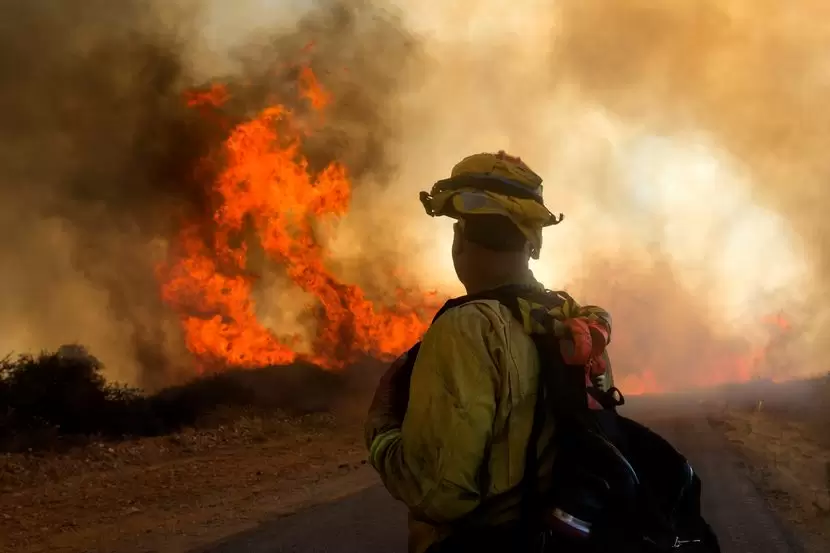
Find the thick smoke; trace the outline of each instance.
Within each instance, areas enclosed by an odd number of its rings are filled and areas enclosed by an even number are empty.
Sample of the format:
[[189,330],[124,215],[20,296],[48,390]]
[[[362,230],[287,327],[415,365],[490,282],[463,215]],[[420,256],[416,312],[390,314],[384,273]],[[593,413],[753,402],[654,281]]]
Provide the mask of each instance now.
[[7,239],[2,247],[4,288],[13,303],[4,302],[3,327],[15,330],[3,337],[6,349],[50,348],[69,341],[82,341],[107,360],[115,377],[153,384],[158,374],[173,370],[179,362],[175,323],[160,305],[152,268],[157,261],[154,240],[166,236],[177,209],[198,210],[205,197],[191,175],[193,163],[204,150],[207,138],[182,104],[181,93],[188,80],[178,23],[153,12],[151,3],[137,1],[115,4],[103,1],[63,3],[3,1],[4,18],[0,28],[0,109],[5,114],[1,136],[3,156],[0,164],[4,217]]
[[[319,1],[275,8],[264,3],[185,2],[64,2],[0,0],[4,15],[0,28],[0,70],[2,226],[9,238],[0,249],[7,300],[0,311],[6,349],[36,349],[78,339],[104,360],[114,377],[154,386],[190,373],[178,325],[160,301],[154,268],[183,220],[208,222],[213,200],[209,193],[210,170],[198,161],[217,145],[223,133],[185,104],[181,94],[190,87],[224,82],[230,95],[224,112],[232,124],[275,102],[288,103],[301,119],[307,115],[295,100],[300,66],[311,66],[332,97],[324,128],[312,134],[304,148],[315,168],[335,159],[345,164],[356,183],[352,212],[327,234],[320,231],[338,272],[378,296],[402,279],[449,293],[458,291],[449,261],[449,223],[426,218],[416,196],[470,152],[506,149],[522,157],[545,178],[547,203],[567,220],[549,232],[536,272],[550,288],[570,288],[580,300],[606,306],[615,317],[615,368],[637,386],[682,387],[760,375],[790,376],[819,371],[830,287],[826,181],[830,168],[823,150],[830,127],[825,105],[830,79],[824,55],[830,45],[826,8],[818,1],[787,4],[734,0],[685,3],[641,0],[471,1],[444,6],[402,1],[395,10],[378,2]],[[300,325],[308,302],[263,260],[258,305],[272,304],[261,315],[275,326]],[[765,319],[783,313],[789,333]],[[200,34],[209,31],[216,37],[208,47]]]
[[[5,332],[0,347],[18,351],[52,347],[78,340],[103,359],[112,377],[153,388],[192,373],[176,319],[161,302],[154,268],[164,258],[167,241],[184,221],[209,221],[212,199],[209,192],[210,174],[199,161],[222,140],[222,130],[185,105],[184,92],[216,78],[226,84],[231,98],[227,116],[232,122],[275,102],[294,97],[299,63],[309,63],[325,82],[335,101],[326,129],[308,147],[310,160],[321,165],[335,159],[346,162],[356,179],[387,173],[392,165],[385,151],[396,131],[395,122],[383,112],[395,89],[395,71],[402,68],[415,45],[393,18],[364,3],[319,2],[296,27],[276,25],[258,36],[255,43],[238,42],[236,57],[222,66],[230,75],[204,70],[212,64],[197,40],[207,2],[77,1],[63,3],[3,0],[0,27],[0,110],[5,115],[0,135],[0,185],[2,189],[2,224],[6,239],[0,251],[6,297],[0,315]],[[384,50],[382,59],[370,54]]]
[[[827,4],[817,1],[792,3],[756,2],[745,0],[683,2],[630,0],[615,2],[565,0],[557,3],[551,70],[556,84],[578,88],[581,98],[613,112],[629,125],[667,136],[697,135],[735,161],[747,178],[751,201],[779,214],[797,237],[790,246],[807,257],[810,277],[804,288],[783,290],[777,298],[799,339],[786,341],[791,374],[827,370],[820,360],[826,350],[830,284],[830,221],[825,214],[830,206],[830,162],[826,152],[830,131],[830,113],[826,100],[830,91],[830,70],[825,57],[830,48]],[[767,266],[745,266],[747,282],[763,280],[764,273],[787,261],[769,256]],[[724,230],[698,225],[688,228],[689,234],[715,230],[709,241],[715,248],[725,236]],[[714,192],[708,202],[713,210],[723,203],[725,191]],[[745,248],[767,239],[759,234],[745,236]],[[746,209],[737,211],[729,218],[732,223],[745,215]],[[757,302],[770,302],[770,298],[759,295]],[[780,339],[776,349],[785,348]]]
[[549,230],[536,272],[550,288],[570,288],[581,300],[606,306],[615,319],[614,358],[619,376],[632,375],[632,389],[669,389],[763,376],[782,378],[821,371],[821,323],[828,303],[823,283],[829,277],[823,210],[829,203],[822,185],[827,168],[823,153],[827,67],[821,63],[830,36],[817,3],[782,6],[744,2],[622,2],[580,1],[511,3],[494,0],[456,3],[453,8],[420,11],[408,4],[409,20],[430,32],[424,51],[431,57],[425,84],[405,98],[407,132],[401,145],[401,190],[407,193],[387,200],[398,217],[405,212],[422,236],[423,252],[417,255],[427,280],[443,286],[451,279],[451,268],[434,260],[448,257],[448,226],[424,219],[413,193],[444,177],[454,162],[471,152],[504,149],[521,156],[545,178],[547,204],[566,215],[565,223]]

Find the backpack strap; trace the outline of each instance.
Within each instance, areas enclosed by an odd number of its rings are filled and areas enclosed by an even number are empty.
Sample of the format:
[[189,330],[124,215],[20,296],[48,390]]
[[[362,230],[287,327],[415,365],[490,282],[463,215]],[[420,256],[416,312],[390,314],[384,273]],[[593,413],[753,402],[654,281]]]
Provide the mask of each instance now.
[[539,464],[539,442],[546,418],[547,412],[546,407],[551,403],[545,399],[546,389],[541,369],[537,385],[537,393],[531,430],[525,452],[525,462],[524,471],[521,483],[522,494],[521,499],[521,523],[523,527],[522,535],[531,540],[540,522],[541,490],[538,482]]

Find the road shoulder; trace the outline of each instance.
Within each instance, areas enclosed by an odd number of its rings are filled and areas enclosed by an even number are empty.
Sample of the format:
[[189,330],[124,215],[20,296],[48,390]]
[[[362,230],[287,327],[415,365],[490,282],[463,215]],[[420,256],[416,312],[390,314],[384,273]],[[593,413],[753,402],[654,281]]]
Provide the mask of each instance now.
[[824,553],[830,549],[830,451],[825,436],[820,435],[822,428],[808,421],[802,421],[756,409],[752,410],[730,410],[712,417],[712,424],[721,430],[740,455],[743,467],[763,495],[768,504],[804,545],[807,552]]
[[254,527],[263,521],[288,514],[317,503],[335,500],[376,483],[374,472],[365,464],[366,453],[359,432],[352,423],[345,424],[324,416],[275,419],[248,418],[211,431],[192,430],[172,436],[115,444],[96,444],[59,456],[5,455],[0,460],[0,550],[23,553],[108,551],[122,553],[154,552],[167,553],[186,551]]

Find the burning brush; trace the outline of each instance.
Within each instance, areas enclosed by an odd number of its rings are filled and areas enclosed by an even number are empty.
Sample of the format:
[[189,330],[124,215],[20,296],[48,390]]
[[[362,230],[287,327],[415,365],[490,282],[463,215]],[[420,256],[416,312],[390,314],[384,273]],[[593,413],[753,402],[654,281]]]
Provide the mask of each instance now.
[[[315,115],[314,121],[301,120],[294,111],[278,103],[260,111],[256,117],[234,126],[221,146],[206,163],[219,163],[221,167],[212,185],[216,200],[210,229],[194,223],[183,228],[171,248],[172,258],[159,270],[164,300],[178,313],[184,327],[187,346],[205,369],[212,366],[249,367],[292,363],[299,358],[334,370],[368,356],[391,360],[415,343],[426,329],[435,306],[429,294],[414,295],[399,289],[397,302],[392,308],[372,303],[360,287],[343,282],[326,267],[326,252],[314,233],[316,223],[337,218],[348,212],[353,188],[346,167],[334,161],[313,172],[303,149],[305,137],[323,120],[330,96],[307,66],[299,72],[299,93]],[[297,354],[300,335],[278,336],[258,320],[252,295],[258,278],[249,270],[251,242],[270,260],[281,264],[292,282],[316,299],[320,307],[315,335],[309,355]],[[218,85],[207,90],[188,94],[188,104],[214,116],[230,98],[228,91]]]

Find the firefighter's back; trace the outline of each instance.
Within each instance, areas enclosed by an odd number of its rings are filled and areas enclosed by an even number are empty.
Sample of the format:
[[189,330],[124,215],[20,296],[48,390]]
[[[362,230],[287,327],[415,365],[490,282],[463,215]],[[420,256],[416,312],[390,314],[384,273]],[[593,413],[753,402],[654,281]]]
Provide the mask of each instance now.
[[[516,492],[523,479],[527,446],[532,427],[539,372],[539,360],[535,345],[508,308],[494,300],[477,300],[449,310],[438,319],[426,334],[413,373],[411,393],[412,397],[428,397],[436,392],[423,385],[429,380],[418,378],[432,367],[445,364],[448,350],[456,351],[453,370],[492,382],[493,395],[474,399],[481,404],[491,404],[492,418],[482,416],[472,424],[489,425],[492,431],[485,451],[468,450],[466,467],[456,475],[444,473],[444,486],[458,485],[459,489],[474,490],[479,494],[475,506],[464,518],[464,525],[491,527],[507,524],[518,518],[520,497]],[[425,551],[430,544],[451,534],[458,525],[419,519],[415,514],[410,519],[410,551]],[[470,340],[481,342],[481,348],[472,350],[464,345],[453,346],[454,341],[467,344]],[[408,424],[418,424],[417,410],[407,413]],[[463,482],[464,474],[476,474],[478,482]],[[551,426],[542,438],[547,440],[553,431]],[[467,391],[460,389],[453,392],[463,396]],[[465,436],[453,436],[455,440],[463,441]],[[438,341],[442,347],[429,347]],[[486,406],[480,411],[483,415],[489,410]]]

